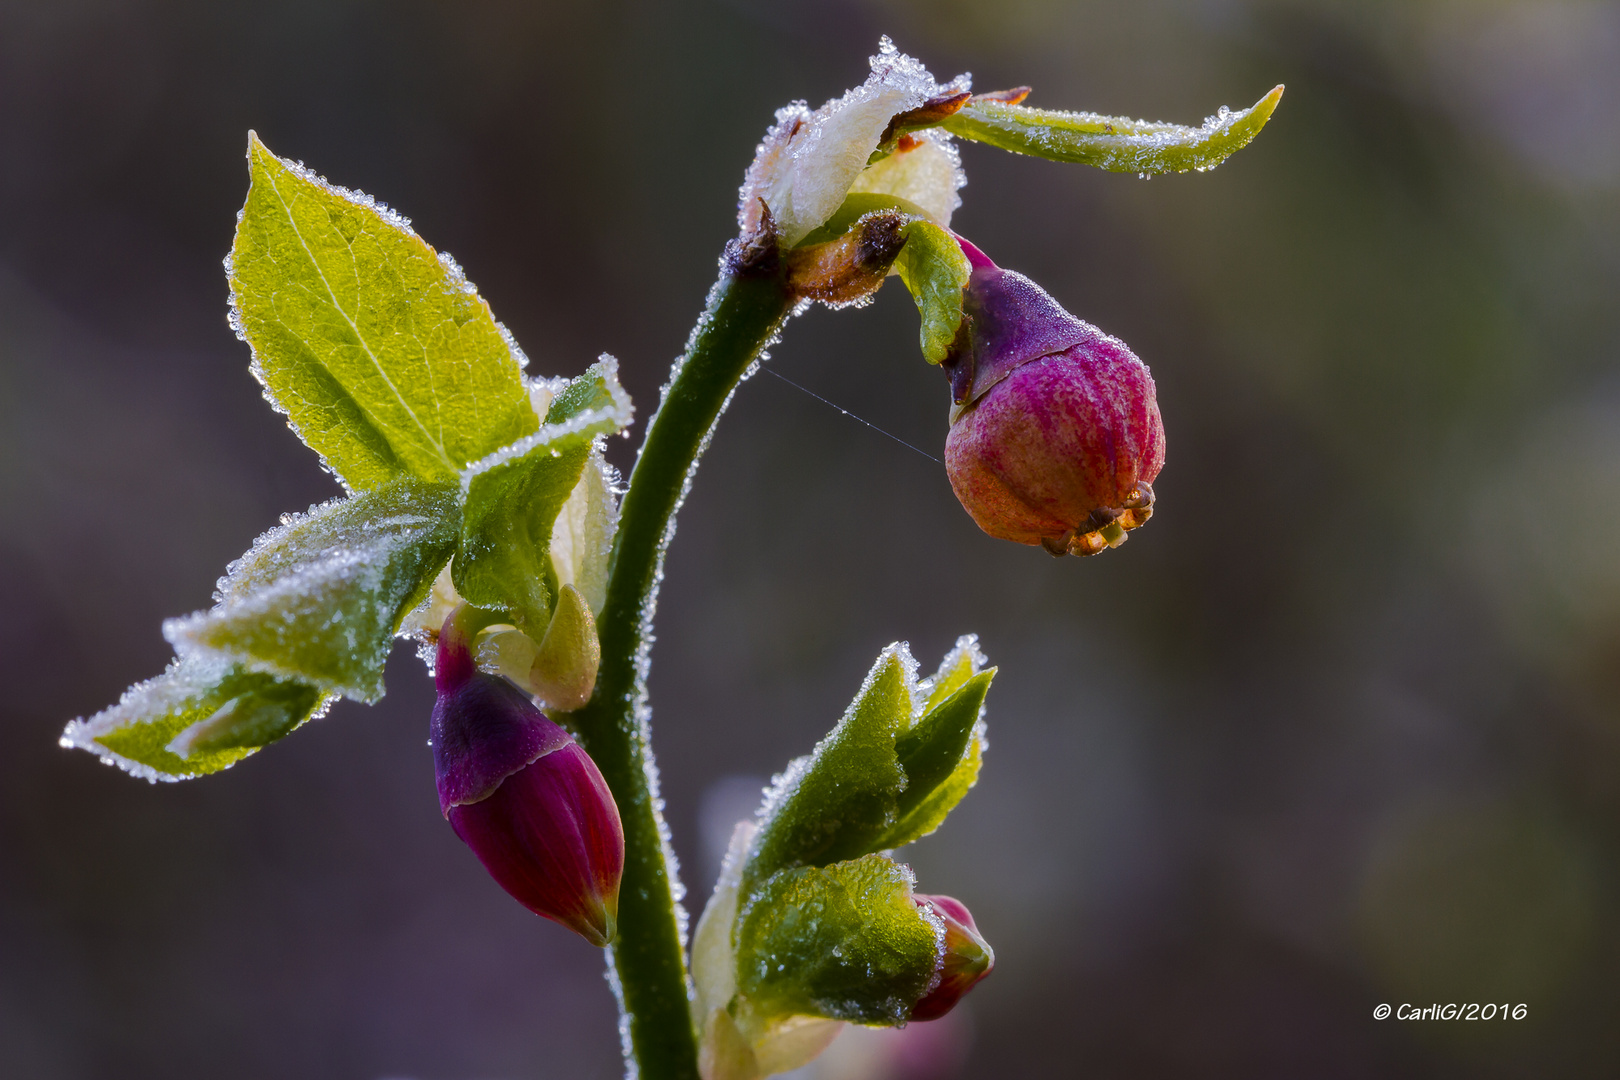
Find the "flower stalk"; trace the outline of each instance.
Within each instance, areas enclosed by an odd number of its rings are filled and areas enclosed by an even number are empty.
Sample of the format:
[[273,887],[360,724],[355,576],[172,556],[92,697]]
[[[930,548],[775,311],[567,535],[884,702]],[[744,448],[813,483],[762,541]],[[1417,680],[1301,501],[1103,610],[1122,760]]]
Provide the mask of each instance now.
[[752,246],[732,245],[727,263],[648,428],[621,507],[605,604],[598,622],[602,658],[593,699],[571,717],[579,739],[599,767],[619,806],[625,837],[625,864],[620,893],[618,935],[611,954],[627,1025],[627,1048],[643,1080],[694,1080],[698,1079],[697,1044],[689,1013],[688,986],[673,864],[667,857],[646,716],[646,677],[652,620],[667,542],[673,531],[674,517],[706,439],[744,373],[774,338],[792,305],[772,238],[766,234]]

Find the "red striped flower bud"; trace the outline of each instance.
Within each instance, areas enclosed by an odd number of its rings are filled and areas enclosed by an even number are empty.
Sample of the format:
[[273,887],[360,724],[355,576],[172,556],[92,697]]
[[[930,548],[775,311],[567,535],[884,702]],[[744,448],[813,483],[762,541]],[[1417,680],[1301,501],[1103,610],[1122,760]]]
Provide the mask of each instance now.
[[964,292],[964,324],[945,366],[952,379],[954,406],[946,448],[946,470],[959,500],[978,525],[991,536],[1042,546],[1055,555],[1090,555],[1123,542],[1126,532],[1143,524],[1153,512],[1152,484],[1164,462],[1164,431],[1149,370],[1123,342],[1072,316],[1028,277],[999,268],[968,242],[960,242],[974,268]]
[[471,848],[497,883],[529,910],[565,925],[600,947],[615,937],[618,894],[624,859],[624,839],[617,806],[597,766],[565,730],[545,717],[524,694],[504,679],[478,671],[470,646],[470,633],[457,621],[464,608],[448,617],[439,636],[435,675],[438,695],[430,724],[440,808],[458,836]]
[[994,951],[979,933],[968,909],[959,901],[948,896],[915,894],[913,898],[917,904],[939,916],[945,925],[944,945],[937,970],[938,984],[913,1006],[910,1017],[914,1021],[935,1020],[947,1014],[973,986],[990,974],[994,966]]

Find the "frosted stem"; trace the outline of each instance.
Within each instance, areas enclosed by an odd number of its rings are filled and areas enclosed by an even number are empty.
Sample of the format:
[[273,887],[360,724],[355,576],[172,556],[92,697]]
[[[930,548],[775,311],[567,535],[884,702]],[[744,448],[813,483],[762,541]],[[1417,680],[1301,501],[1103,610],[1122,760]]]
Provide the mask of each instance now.
[[602,659],[593,700],[573,716],[580,740],[600,768],[617,801],[624,827],[626,856],[619,903],[618,938],[612,950],[628,1031],[627,1047],[640,1080],[698,1080],[697,1040],[690,1020],[687,975],[677,903],[678,884],[666,845],[647,719],[645,680],[653,614],[666,544],[673,531],[674,518],[708,436],[742,375],[774,338],[791,305],[773,256],[722,273],[682,357],[676,363],[659,409],[650,424],[622,504],[605,604],[598,622]]

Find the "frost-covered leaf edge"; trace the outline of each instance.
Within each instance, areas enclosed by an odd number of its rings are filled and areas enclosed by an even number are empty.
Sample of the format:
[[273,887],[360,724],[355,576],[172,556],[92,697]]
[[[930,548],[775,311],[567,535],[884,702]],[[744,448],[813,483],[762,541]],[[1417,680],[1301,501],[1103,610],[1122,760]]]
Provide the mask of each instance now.
[[313,719],[322,718],[339,697],[309,688],[316,700],[308,712],[279,735],[256,746],[213,752],[212,760],[179,759],[192,768],[179,772],[167,771],[114,749],[101,741],[104,737],[140,726],[162,725],[169,729],[158,735],[167,750],[187,727],[208,720],[207,714],[184,724],[167,719],[196,701],[206,700],[210,691],[238,672],[240,667],[218,658],[174,658],[164,672],[127,688],[117,703],[87,718],[77,718],[67,723],[58,744],[66,749],[81,749],[96,755],[101,761],[150,782],[175,782],[223,771]]
[[[401,472],[411,472],[399,459],[398,450],[349,388],[317,358],[321,373],[342,394],[327,405],[339,414],[355,410],[366,423],[365,430],[348,432],[358,443],[369,445],[374,469],[381,468],[383,475],[350,476],[364,465],[359,460],[346,467],[334,448],[320,449],[315,443],[328,441],[322,435],[304,430],[308,423],[295,417],[293,406],[280,399],[283,389],[295,399],[305,396],[289,387],[277,388],[278,378],[266,364],[267,355],[262,345],[251,338],[240,292],[238,258],[259,166],[270,162],[319,195],[342,201],[373,215],[380,224],[421,249],[424,258],[437,266],[445,288],[473,300],[504,346],[516,387],[521,388],[527,357],[507,328],[497,320],[457,261],[448,252],[437,251],[413,230],[410,219],[362,191],[334,184],[299,161],[283,158],[270,151],[254,131],[249,130],[247,155],[250,166],[250,195],[237,216],[237,235],[224,262],[229,286],[228,321],[237,337],[251,347],[250,371],[261,386],[266,402],[286,417],[290,430],[319,456],[323,466],[351,492],[375,487]],[[519,392],[509,404],[512,420],[532,425],[529,412],[518,407]],[[450,476],[421,476],[428,480],[448,480]],[[379,439],[386,454],[378,452],[375,444]],[[508,439],[519,432],[508,432]]]

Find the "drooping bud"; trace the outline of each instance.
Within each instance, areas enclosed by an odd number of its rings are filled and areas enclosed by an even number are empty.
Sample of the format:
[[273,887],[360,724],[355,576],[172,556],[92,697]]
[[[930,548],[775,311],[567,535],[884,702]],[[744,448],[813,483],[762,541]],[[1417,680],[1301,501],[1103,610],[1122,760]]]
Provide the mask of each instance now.
[[1143,524],[1154,510],[1152,484],[1164,462],[1165,439],[1152,378],[1147,368],[1123,342],[1072,316],[1028,277],[999,268],[969,242],[960,241],[974,268],[963,294],[963,324],[944,366],[951,379],[954,405],[946,449],[946,469],[959,500],[978,525],[991,536],[1044,547],[1053,554],[1090,555],[1123,542],[1126,532]]
[[993,950],[980,934],[968,909],[958,901],[948,896],[915,894],[913,898],[919,906],[933,911],[945,923],[944,945],[938,968],[939,983],[913,1006],[910,1018],[914,1021],[935,1020],[947,1014],[973,986],[990,974],[994,966]]
[[563,728],[547,719],[523,693],[504,679],[478,671],[470,645],[476,622],[463,606],[447,619],[439,636],[435,674],[438,696],[432,715],[431,734],[441,812],[498,883],[529,910],[567,926],[600,947],[615,937],[618,893],[624,858],[624,839],[617,806],[596,764]]

